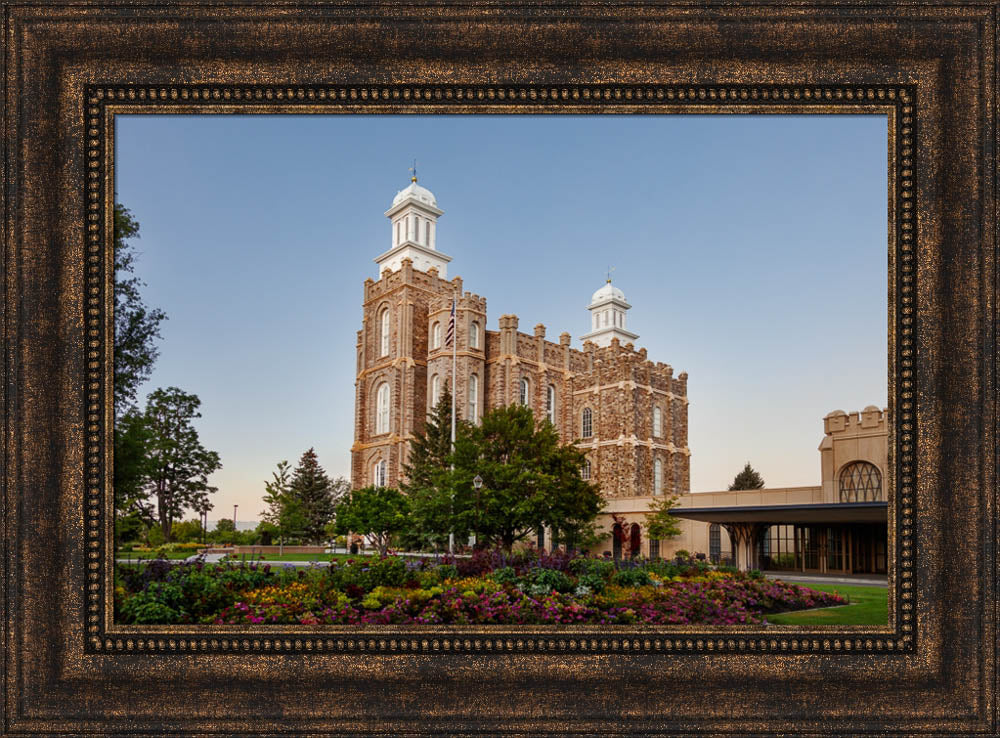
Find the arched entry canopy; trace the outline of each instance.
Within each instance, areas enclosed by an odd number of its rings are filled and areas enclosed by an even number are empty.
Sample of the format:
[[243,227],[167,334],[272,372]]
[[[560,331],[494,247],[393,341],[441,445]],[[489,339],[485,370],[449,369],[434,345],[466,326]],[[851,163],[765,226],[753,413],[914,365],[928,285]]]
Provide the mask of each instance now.
[[792,529],[790,550],[784,553],[789,558],[781,559],[781,567],[804,571],[849,573],[858,571],[885,572],[885,542],[887,527],[887,503],[883,501],[867,502],[687,508],[673,508],[670,513],[675,517],[718,524],[727,530],[731,538],[737,567],[742,570],[766,567],[771,563],[769,531],[776,527]]

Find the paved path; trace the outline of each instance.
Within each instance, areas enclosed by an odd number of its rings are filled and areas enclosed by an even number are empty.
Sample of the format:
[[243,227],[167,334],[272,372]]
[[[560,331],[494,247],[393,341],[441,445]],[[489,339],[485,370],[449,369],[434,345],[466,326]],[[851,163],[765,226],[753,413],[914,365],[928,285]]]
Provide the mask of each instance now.
[[763,572],[768,579],[780,579],[784,581],[793,582],[823,584],[837,584],[861,586],[872,586],[887,587],[887,578],[875,576],[829,576],[800,574],[796,572]]

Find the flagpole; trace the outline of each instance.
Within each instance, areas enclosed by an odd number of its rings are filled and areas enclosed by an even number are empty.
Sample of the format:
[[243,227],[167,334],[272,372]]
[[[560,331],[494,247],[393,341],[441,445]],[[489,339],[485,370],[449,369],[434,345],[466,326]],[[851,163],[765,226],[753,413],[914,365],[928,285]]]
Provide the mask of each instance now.
[[[452,454],[454,455],[456,435],[456,408],[457,386],[456,380],[457,374],[457,295],[453,294],[453,301],[451,318],[452,324],[452,350],[453,348],[451,407],[451,428],[450,437]],[[449,533],[449,553],[453,554],[454,548],[454,534],[452,521],[452,528]],[[453,516],[454,489],[452,486],[451,495],[452,508],[450,512]],[[452,482],[454,482],[454,459],[451,464]]]

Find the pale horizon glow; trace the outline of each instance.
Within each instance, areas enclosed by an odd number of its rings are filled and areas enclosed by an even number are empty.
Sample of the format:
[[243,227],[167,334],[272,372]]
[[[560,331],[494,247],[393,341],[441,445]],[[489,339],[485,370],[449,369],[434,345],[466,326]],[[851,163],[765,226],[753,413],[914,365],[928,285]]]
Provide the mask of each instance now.
[[887,118],[877,116],[212,116],[118,116],[116,163],[116,194],[141,225],[136,272],[147,282],[144,301],[167,312],[158,364],[140,394],[172,384],[201,397],[203,417],[196,422],[203,445],[219,452],[224,467],[214,475],[213,519],[231,516],[234,502],[243,521],[259,520],[265,481],[283,458],[293,465],[312,446],[330,477],[349,476],[353,437],[355,348],[365,278],[378,278],[373,258],[390,247],[390,225],[384,214],[416,157],[420,184],[434,192],[441,210],[436,248],[451,257],[449,277],[462,276],[465,289],[487,298],[489,331],[504,312],[518,315],[523,333],[543,322],[549,341],[568,330],[577,349],[590,327],[586,305],[613,265],[613,279],[631,304],[627,324],[651,359],[688,373],[692,492],[724,489],[748,460],[773,487],[819,485],[824,414],[887,405]]

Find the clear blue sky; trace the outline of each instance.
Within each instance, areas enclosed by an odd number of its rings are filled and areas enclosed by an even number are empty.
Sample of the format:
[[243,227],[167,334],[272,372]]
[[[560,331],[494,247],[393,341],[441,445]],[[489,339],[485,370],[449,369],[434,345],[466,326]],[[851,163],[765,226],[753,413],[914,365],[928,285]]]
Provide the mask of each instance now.
[[143,393],[172,384],[201,397],[200,437],[223,461],[212,517],[229,517],[238,502],[240,520],[259,518],[264,481],[280,459],[293,463],[312,445],[330,476],[348,475],[353,426],[355,348],[364,278],[378,276],[372,259],[390,246],[390,226],[383,214],[417,158],[420,183],[434,192],[441,210],[437,248],[452,257],[448,276],[462,275],[466,288],[487,298],[490,331],[504,312],[517,314],[524,332],[543,322],[551,339],[570,331],[575,348],[589,326],[586,304],[613,264],[615,281],[632,305],[628,323],[651,358],[688,372],[692,491],[724,489],[748,459],[771,487],[819,484],[822,417],[834,408],[850,411],[887,403],[887,124],[884,116],[552,116],[121,116],[117,126],[116,184],[118,198],[141,224],[137,270],[146,283],[145,300],[166,311],[160,359]]

